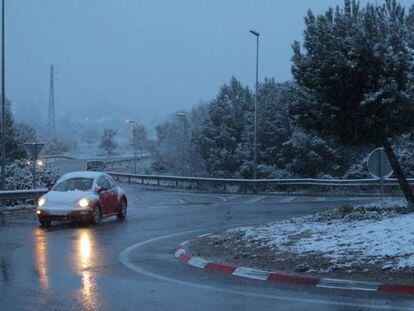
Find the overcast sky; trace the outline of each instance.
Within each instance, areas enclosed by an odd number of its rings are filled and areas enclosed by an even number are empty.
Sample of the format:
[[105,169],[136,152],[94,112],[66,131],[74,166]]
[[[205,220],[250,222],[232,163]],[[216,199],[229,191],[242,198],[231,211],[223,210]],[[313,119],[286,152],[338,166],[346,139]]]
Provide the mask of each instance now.
[[[202,100],[208,101],[216,95],[219,87],[233,75],[246,84],[253,85],[255,69],[255,39],[248,31],[253,28],[261,32],[260,53],[260,79],[273,76],[278,82],[291,79],[290,69],[291,45],[295,39],[301,40],[304,27],[303,19],[308,8],[321,13],[328,7],[342,4],[343,0],[316,0],[312,1],[296,0],[283,1],[275,0],[167,0],[161,1],[115,0],[6,0],[6,42],[7,96],[12,100],[15,113],[22,118],[29,115],[46,120],[49,94],[49,65],[54,64],[56,68],[55,95],[57,117],[89,118],[126,116],[137,119],[149,126],[163,119],[165,115],[180,109],[188,109]],[[401,2],[407,5],[413,2],[408,0]]]

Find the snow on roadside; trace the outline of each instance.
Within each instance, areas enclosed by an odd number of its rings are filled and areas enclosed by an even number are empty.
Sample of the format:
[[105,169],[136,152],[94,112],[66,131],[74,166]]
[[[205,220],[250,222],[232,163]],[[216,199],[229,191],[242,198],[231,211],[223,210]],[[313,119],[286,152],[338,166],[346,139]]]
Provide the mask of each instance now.
[[[354,266],[378,264],[384,269],[396,270],[406,268],[414,268],[414,213],[408,214],[391,214],[383,215],[381,219],[377,217],[359,220],[348,220],[341,218],[323,219],[319,215],[294,218],[280,222],[265,225],[257,227],[246,227],[233,229],[228,232],[242,234],[242,239],[248,244],[258,244],[264,247],[269,247],[276,253],[284,252],[300,256],[313,255],[322,256],[327,259],[336,267],[352,268]],[[383,208],[388,208],[394,204],[388,203],[383,204]],[[374,207],[368,205],[361,207],[368,209]]]

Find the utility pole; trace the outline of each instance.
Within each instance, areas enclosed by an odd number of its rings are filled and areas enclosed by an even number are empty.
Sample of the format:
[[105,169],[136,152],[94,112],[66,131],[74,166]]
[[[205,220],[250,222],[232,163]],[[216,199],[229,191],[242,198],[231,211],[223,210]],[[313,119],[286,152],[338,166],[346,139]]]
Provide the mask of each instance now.
[[50,92],[49,101],[48,122],[48,135],[49,141],[52,141],[55,137],[56,133],[55,114],[54,90],[54,67],[52,64],[50,67]]
[[127,119],[126,122],[132,124],[132,130],[133,148],[133,174],[136,174],[137,172],[137,146],[136,142],[137,138],[137,126],[135,120],[129,119]]
[[259,41],[260,33],[254,30],[250,30],[250,33],[254,35],[256,38],[256,76],[255,91],[254,112],[254,149],[253,170],[253,179],[257,179],[257,113],[258,91],[258,75],[259,53]]
[[1,78],[2,82],[1,87],[2,98],[1,115],[1,189],[5,191],[6,159],[6,143],[5,139],[6,123],[6,106],[5,83],[5,0],[2,0],[2,33],[1,37],[2,43],[2,69]]
[[185,172],[185,150],[187,131],[187,127],[186,114],[184,113],[178,113],[177,116],[182,118],[183,120],[183,129],[182,148],[182,160],[181,175],[184,176]]

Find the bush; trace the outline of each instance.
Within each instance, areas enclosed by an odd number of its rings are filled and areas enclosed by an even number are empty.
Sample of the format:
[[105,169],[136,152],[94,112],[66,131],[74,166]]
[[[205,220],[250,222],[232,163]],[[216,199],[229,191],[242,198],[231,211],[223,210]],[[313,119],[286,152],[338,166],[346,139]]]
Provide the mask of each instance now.
[[[27,161],[19,160],[15,160],[6,166],[6,189],[11,190],[18,190],[31,189],[33,188],[33,184],[32,165]],[[36,168],[37,177],[36,182],[37,188],[46,188],[49,184],[53,184],[60,176],[58,170],[52,168],[48,165]]]

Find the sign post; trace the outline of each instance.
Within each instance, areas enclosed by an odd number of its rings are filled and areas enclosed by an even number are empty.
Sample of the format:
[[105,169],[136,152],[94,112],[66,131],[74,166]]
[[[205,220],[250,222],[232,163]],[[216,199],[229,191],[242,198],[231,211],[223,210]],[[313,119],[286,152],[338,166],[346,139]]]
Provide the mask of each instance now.
[[380,187],[381,199],[384,195],[384,179],[388,178],[392,175],[393,171],[390,163],[383,148],[378,148],[371,152],[369,156],[368,163],[368,169],[370,174],[375,178],[380,179]]
[[33,189],[36,189],[36,163],[40,154],[41,151],[45,144],[41,143],[25,143],[24,146],[32,161],[32,167],[33,185]]

